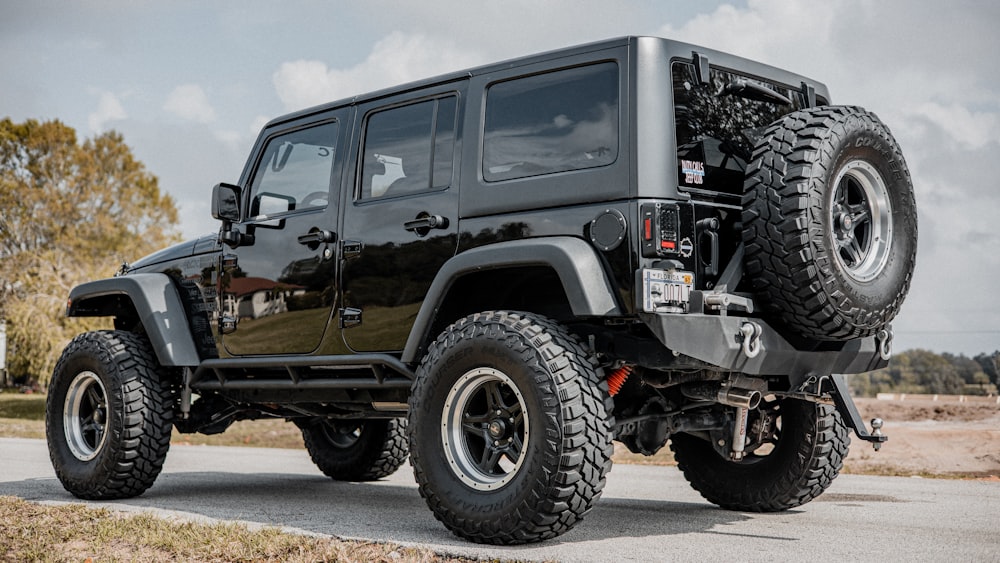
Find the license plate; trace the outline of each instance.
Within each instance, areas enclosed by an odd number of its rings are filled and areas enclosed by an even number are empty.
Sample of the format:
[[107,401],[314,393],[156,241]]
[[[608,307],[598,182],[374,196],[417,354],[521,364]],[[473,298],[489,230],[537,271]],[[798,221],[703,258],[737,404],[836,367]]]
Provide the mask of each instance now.
[[644,269],[642,274],[643,286],[643,309],[647,312],[685,312],[690,298],[690,293],[693,288],[694,276],[691,272],[671,270]]

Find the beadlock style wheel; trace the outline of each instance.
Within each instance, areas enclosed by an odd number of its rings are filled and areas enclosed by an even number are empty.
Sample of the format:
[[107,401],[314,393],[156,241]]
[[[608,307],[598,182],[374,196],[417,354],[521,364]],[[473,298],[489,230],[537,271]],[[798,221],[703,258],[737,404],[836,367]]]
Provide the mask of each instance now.
[[417,371],[409,404],[409,436],[413,469],[420,493],[437,518],[456,535],[475,542],[508,545],[542,541],[567,532],[583,518],[599,497],[611,464],[612,401],[603,374],[592,351],[561,325],[537,314],[512,311],[486,311],[464,317],[446,328],[430,346]]
[[886,183],[879,172],[865,161],[856,160],[849,163],[841,170],[834,182],[835,188],[831,210],[830,224],[833,225],[836,256],[847,274],[859,282],[867,282],[877,277],[883,270],[889,258],[892,239],[892,208]]
[[151,487],[161,470],[170,445],[176,387],[170,371],[160,366],[149,342],[144,336],[124,331],[94,331],[78,335],[67,345],[55,367],[46,398],[46,434],[50,458],[56,475],[67,491],[82,499],[105,500],[135,497]]
[[76,376],[69,385],[63,409],[63,425],[68,446],[71,453],[80,461],[89,461],[97,455],[106,441],[108,409],[107,392],[99,377],[93,371],[84,371]]
[[504,486],[516,475],[524,461],[529,438],[529,421],[524,417],[525,405],[523,396],[511,379],[497,369],[479,368],[464,374],[452,388],[446,399],[442,416],[441,433],[446,458],[460,480],[476,490],[488,490]]

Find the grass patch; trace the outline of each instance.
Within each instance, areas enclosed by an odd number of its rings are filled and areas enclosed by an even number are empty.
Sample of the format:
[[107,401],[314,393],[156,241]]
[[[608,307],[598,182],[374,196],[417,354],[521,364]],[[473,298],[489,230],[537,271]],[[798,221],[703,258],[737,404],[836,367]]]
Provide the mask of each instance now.
[[241,319],[236,331],[223,337],[226,347],[239,353],[270,354],[312,352],[319,344],[330,315],[330,307],[288,312],[255,319]]
[[251,530],[247,525],[224,523],[206,525],[160,518],[149,514],[128,515],[107,510],[76,505],[43,506],[8,496],[0,498],[0,559],[7,561],[170,561],[222,562],[262,561],[301,562],[334,561],[355,562],[468,562],[473,560],[440,556],[427,549],[401,547],[397,545],[312,537],[286,533],[276,528],[267,527]]
[[295,449],[303,449],[304,445],[300,430],[292,422],[287,422],[282,419],[268,419],[266,420],[242,421],[236,422],[223,433],[214,435],[192,434],[180,434],[175,430],[171,439],[172,445],[197,445],[238,446]]
[[40,421],[44,421],[45,417],[45,403],[46,395],[40,394],[0,393],[0,419],[16,419]]

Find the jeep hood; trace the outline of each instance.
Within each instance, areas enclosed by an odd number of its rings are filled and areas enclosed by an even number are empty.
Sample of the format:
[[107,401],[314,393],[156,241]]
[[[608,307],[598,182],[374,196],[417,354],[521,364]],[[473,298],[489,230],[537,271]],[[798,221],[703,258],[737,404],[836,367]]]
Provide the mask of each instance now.
[[129,265],[128,271],[132,272],[160,264],[214,251],[218,248],[218,235],[213,233],[191,240],[180,243],[155,252],[137,260]]

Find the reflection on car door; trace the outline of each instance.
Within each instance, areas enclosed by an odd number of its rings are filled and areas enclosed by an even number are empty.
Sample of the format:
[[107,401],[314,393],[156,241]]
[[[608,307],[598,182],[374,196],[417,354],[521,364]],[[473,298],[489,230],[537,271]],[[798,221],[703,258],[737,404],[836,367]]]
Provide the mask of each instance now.
[[221,331],[225,350],[234,355],[281,354],[303,354],[315,350],[323,336],[332,311],[337,301],[337,258],[336,253],[340,176],[343,160],[339,150],[344,132],[343,114],[334,113],[318,124],[279,130],[266,139],[246,188],[248,208],[242,229],[253,239],[226,253],[220,283]]
[[455,252],[457,246],[458,192],[451,188],[457,177],[455,162],[462,83],[428,91],[426,97],[409,103],[382,101],[359,108],[364,117],[354,198],[349,199],[344,215],[343,306],[340,310],[340,322],[347,345],[355,351],[390,351],[402,349],[420,306],[438,270]]

